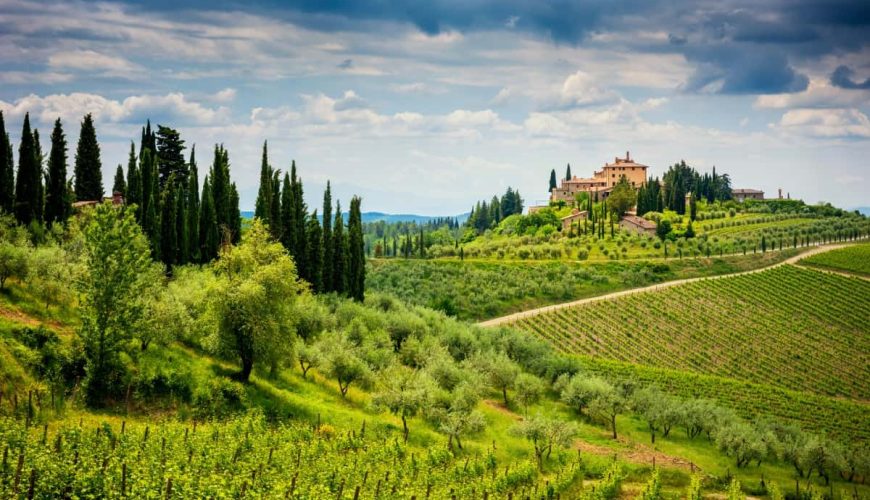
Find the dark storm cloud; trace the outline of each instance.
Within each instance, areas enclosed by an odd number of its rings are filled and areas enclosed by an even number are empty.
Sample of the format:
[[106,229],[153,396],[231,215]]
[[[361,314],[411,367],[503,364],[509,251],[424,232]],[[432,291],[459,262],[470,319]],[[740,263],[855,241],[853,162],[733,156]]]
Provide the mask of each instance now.
[[835,86],[847,89],[870,89],[870,78],[865,79],[863,82],[857,82],[853,80],[854,71],[850,68],[846,66],[839,66],[833,73],[831,76],[831,83]]

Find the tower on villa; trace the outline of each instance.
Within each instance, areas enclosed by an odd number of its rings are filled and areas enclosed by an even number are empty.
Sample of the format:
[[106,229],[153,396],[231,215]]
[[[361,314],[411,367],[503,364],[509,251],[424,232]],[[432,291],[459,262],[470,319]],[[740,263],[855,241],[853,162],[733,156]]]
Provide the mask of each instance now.
[[550,201],[558,201],[573,202],[576,194],[582,192],[597,193],[600,200],[606,198],[623,175],[633,187],[638,188],[646,182],[648,166],[637,163],[630,157],[630,153],[626,152],[625,158],[616,157],[613,163],[606,163],[601,170],[595,171],[592,178],[579,178],[575,176],[570,179],[563,179],[560,186],[551,191]]

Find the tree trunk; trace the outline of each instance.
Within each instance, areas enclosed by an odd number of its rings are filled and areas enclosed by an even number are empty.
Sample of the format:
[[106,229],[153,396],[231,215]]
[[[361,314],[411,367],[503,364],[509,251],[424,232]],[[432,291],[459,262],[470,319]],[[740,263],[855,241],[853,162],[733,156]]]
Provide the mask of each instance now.
[[503,395],[504,403],[507,408],[508,405],[508,401],[506,389],[506,386],[503,386]]
[[253,360],[249,358],[242,358],[242,368],[240,374],[239,372],[239,377],[242,382],[248,382],[253,366]]
[[403,428],[403,432],[404,442],[408,442],[409,431],[407,423],[406,416],[402,413],[401,420],[402,418]]
[[457,434],[455,437],[457,444],[457,445],[460,450],[463,449],[462,442],[461,444],[460,436]]
[[618,439],[617,438],[616,417],[615,413],[611,418],[612,434],[614,440]]

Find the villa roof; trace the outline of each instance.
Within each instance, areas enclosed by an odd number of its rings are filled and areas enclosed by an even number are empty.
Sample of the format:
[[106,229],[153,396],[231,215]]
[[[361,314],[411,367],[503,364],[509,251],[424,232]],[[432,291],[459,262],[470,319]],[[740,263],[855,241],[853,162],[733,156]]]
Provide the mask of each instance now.
[[579,211],[575,209],[568,215],[563,217],[562,216],[560,220],[565,220],[575,218],[582,216],[585,216],[589,213],[586,211]]
[[645,229],[654,229],[657,227],[655,223],[646,219],[639,217],[635,215],[625,215],[622,220],[627,222],[638,227]]
[[732,189],[732,194],[763,194],[762,190],[747,188],[739,188],[735,189]]

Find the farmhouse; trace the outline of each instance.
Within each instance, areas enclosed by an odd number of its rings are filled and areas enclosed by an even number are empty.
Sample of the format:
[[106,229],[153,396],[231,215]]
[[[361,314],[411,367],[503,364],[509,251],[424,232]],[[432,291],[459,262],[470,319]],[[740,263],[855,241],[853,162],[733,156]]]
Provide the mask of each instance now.
[[749,199],[760,200],[764,200],[764,192],[761,190],[745,188],[740,188],[738,189],[732,189],[732,196],[736,201],[741,202]]
[[601,170],[595,171],[592,178],[579,178],[575,176],[570,179],[562,179],[561,186],[553,189],[551,193],[550,201],[558,201],[573,202],[577,193],[584,192],[597,194],[600,200],[606,198],[612,189],[619,181],[622,176],[626,177],[633,187],[638,188],[646,182],[648,166],[636,162],[630,157],[630,153],[626,152],[625,158],[616,157],[613,163],[606,163]]
[[588,211],[580,211],[575,208],[569,215],[565,216],[560,219],[562,224],[562,232],[566,233],[570,230],[573,223],[581,221],[587,219],[588,215]]
[[657,226],[656,223],[635,215],[626,215],[620,220],[619,225],[622,229],[631,230],[642,234],[651,235],[655,235]]
[[[86,207],[90,207],[95,206],[101,202],[100,200],[83,200],[72,203],[72,208],[77,211],[79,211]],[[119,192],[113,192],[112,197],[104,197],[102,201],[111,201],[113,206],[117,206],[124,205],[125,201],[123,195]]]

